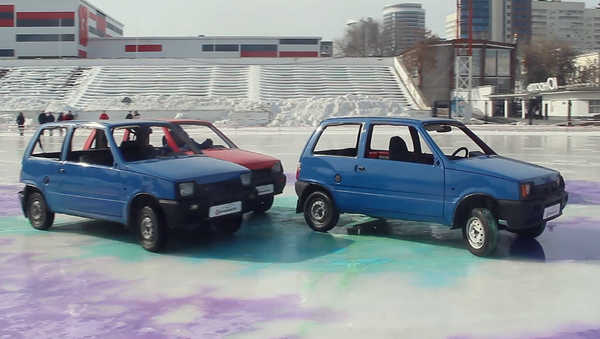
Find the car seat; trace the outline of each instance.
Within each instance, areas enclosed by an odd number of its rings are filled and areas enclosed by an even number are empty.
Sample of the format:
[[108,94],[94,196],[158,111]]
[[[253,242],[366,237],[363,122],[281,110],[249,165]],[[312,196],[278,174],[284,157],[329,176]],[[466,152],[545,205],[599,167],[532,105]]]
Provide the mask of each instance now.
[[411,155],[408,150],[407,146],[405,142],[401,137],[397,136],[390,137],[389,146],[389,160],[398,161],[409,161]]

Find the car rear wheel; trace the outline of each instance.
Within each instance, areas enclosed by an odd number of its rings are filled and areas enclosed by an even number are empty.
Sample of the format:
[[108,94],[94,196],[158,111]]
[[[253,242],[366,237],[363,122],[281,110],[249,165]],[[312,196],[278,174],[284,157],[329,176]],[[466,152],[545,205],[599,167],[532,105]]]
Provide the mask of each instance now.
[[53,223],[55,218],[55,214],[49,211],[44,197],[40,193],[36,192],[29,195],[26,207],[27,215],[31,225],[36,229],[41,230],[47,230],[51,227]]
[[215,229],[217,232],[223,235],[232,235],[236,233],[241,228],[243,221],[243,215],[238,216],[225,218],[214,223]]
[[259,197],[257,203],[257,204],[254,208],[253,212],[256,214],[261,214],[267,212],[272,206],[274,202],[274,198],[273,194],[265,197]]
[[152,252],[160,252],[165,246],[168,241],[169,234],[167,225],[159,216],[156,209],[152,206],[144,206],[138,211],[137,228],[137,233],[140,244],[146,250]]
[[493,254],[497,248],[499,239],[499,233],[497,221],[489,210],[485,208],[474,208],[471,212],[464,227],[464,234],[466,237],[468,247],[470,252],[475,255],[481,257],[487,257]]
[[546,223],[545,222],[535,227],[525,229],[517,230],[511,230],[512,232],[516,234],[520,237],[522,238],[533,239],[538,237],[544,232],[546,227]]
[[333,229],[337,224],[339,220],[340,214],[332,200],[327,194],[321,191],[317,191],[312,193],[306,200],[304,206],[304,216],[307,223],[314,231],[321,232],[327,232]]

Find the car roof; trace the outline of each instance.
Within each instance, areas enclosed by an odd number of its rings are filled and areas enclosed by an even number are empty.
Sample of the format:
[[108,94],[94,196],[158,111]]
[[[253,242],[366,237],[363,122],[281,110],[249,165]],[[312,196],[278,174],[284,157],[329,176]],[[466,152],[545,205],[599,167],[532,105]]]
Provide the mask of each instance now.
[[148,119],[123,119],[121,120],[92,120],[88,121],[82,120],[73,120],[63,121],[57,122],[47,123],[41,126],[48,127],[73,126],[92,126],[113,128],[126,126],[137,125],[155,125],[168,126],[171,124],[167,121],[164,121]]
[[169,123],[180,124],[207,124],[211,125],[211,123],[207,121],[196,119],[177,119],[174,118],[170,119],[158,119],[156,120],[171,122]]
[[364,117],[341,117],[329,118],[322,121],[321,124],[344,123],[355,123],[378,122],[394,122],[399,123],[406,122],[404,123],[422,124],[441,123],[459,125],[463,125],[462,123],[454,119],[436,118],[402,117]]

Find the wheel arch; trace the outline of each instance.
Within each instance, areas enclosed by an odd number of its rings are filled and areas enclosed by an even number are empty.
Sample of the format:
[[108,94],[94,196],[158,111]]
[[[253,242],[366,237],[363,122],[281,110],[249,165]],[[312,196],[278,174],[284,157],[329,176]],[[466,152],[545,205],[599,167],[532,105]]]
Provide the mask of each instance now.
[[308,184],[308,185],[303,191],[301,196],[299,200],[300,200],[300,206],[303,206],[306,200],[310,195],[311,194],[317,191],[321,191],[328,195],[331,200],[335,205],[335,200],[329,189],[324,185],[319,183],[312,183],[312,182]]
[[130,226],[132,222],[136,219],[136,214],[139,208],[142,206],[148,205],[154,207],[158,214],[158,217],[164,217],[164,214],[160,206],[159,201],[156,197],[151,194],[147,193],[136,193],[131,199],[128,205],[127,209],[127,213],[126,226]]
[[[26,184],[23,190],[23,199],[21,203],[21,206],[24,214],[26,218],[28,218],[27,209],[25,208],[30,195],[34,193],[39,193],[45,200],[45,197],[42,191],[36,186],[32,184]],[[52,212],[49,205],[46,202],[46,207],[48,211]]]
[[461,200],[457,207],[454,211],[452,221],[451,229],[459,229],[463,227],[466,220],[464,220],[468,212],[475,208],[487,208],[491,212],[494,217],[497,217],[497,210],[498,202],[495,198],[488,194],[484,193],[473,193],[465,196]]

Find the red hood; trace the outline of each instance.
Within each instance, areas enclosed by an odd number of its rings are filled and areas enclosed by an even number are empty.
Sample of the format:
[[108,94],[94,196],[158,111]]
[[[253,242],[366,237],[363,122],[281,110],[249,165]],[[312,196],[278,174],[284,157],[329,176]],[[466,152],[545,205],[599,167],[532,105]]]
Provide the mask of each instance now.
[[235,163],[248,168],[251,170],[270,169],[275,163],[279,161],[278,159],[265,155],[239,149],[206,149],[201,151],[207,156]]

